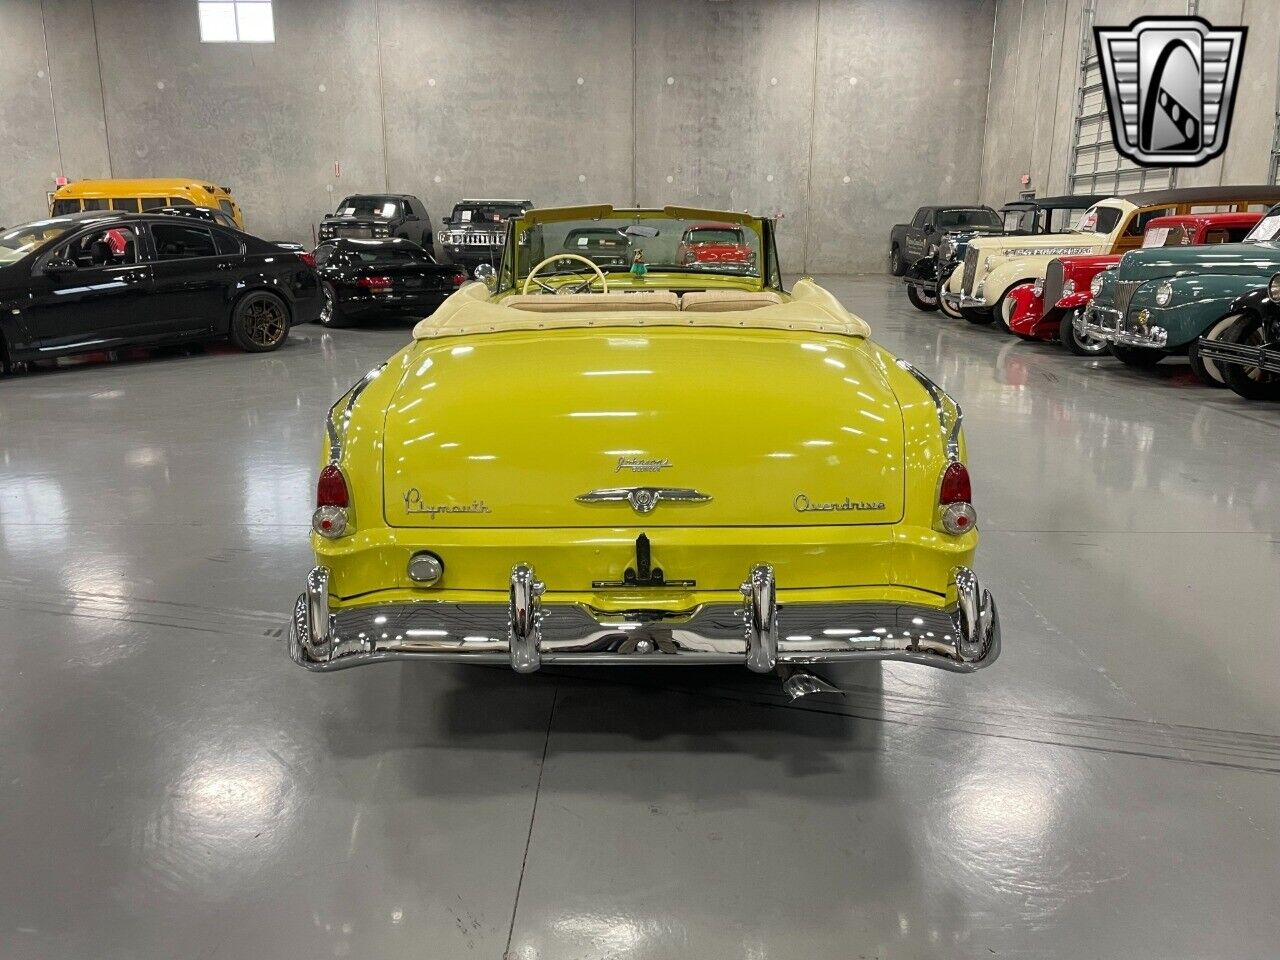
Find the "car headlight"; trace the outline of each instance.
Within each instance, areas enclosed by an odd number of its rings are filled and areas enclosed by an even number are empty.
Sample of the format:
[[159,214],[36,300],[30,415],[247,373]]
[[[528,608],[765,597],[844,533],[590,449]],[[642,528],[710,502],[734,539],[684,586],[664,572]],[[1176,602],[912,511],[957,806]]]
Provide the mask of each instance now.
[[1063,297],[1071,296],[1075,294],[1076,290],[1076,284],[1074,279],[1067,279],[1064,283],[1062,288],[1061,295]]
[[1090,292],[1092,297],[1097,297],[1101,289],[1103,281],[1103,274],[1099,272],[1092,280],[1090,284]]
[[1168,306],[1172,299],[1173,295],[1173,289],[1171,285],[1168,281],[1163,281],[1157,288],[1154,297],[1156,304],[1161,307]]
[[448,243],[449,235],[447,231],[442,230],[438,232],[437,237],[440,243],[444,244]]
[[1268,296],[1274,301],[1280,302],[1280,274],[1273,275],[1268,285]]

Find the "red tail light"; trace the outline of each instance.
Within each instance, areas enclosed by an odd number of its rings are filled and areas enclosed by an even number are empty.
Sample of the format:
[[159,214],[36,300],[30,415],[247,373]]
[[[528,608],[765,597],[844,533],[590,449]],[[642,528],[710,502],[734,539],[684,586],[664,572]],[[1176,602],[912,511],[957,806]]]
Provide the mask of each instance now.
[[458,273],[453,275],[452,280],[453,286],[459,287],[466,282],[466,275],[463,273]]
[[386,276],[378,277],[365,276],[357,279],[357,285],[362,288],[368,289],[375,292],[388,290],[392,285],[392,279]]
[[340,468],[333,464],[327,464],[320,473],[317,485],[317,507],[330,506],[345,508],[349,506],[349,494],[345,478]]
[[972,499],[970,478],[966,467],[958,462],[952,462],[946,468],[943,474],[939,492],[939,504],[944,506],[956,503],[970,503]]
[[313,268],[316,266],[316,259],[313,253],[303,252],[297,252],[297,255],[302,262],[307,266]]

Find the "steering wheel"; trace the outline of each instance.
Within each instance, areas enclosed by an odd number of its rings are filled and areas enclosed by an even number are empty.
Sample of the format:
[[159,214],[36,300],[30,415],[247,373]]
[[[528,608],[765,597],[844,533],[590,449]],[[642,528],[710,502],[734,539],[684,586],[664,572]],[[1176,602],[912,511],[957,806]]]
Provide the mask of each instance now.
[[[545,292],[550,294],[587,292],[598,276],[602,293],[608,293],[608,282],[606,276],[596,263],[583,256],[571,253],[559,253],[546,258],[531,269],[524,282],[521,293],[526,296],[530,290],[531,284],[535,284]],[[572,286],[565,284],[555,287],[535,278],[537,273],[549,264],[563,260],[576,260],[590,267],[596,277],[588,276]],[[576,270],[571,273],[576,276],[583,271]]]

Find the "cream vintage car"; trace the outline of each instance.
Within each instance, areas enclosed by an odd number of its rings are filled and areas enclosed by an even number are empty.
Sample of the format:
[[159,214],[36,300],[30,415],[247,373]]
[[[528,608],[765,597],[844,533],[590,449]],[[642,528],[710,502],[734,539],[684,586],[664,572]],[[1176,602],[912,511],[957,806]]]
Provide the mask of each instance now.
[[[526,673],[544,664],[741,664],[756,672],[779,672],[792,696],[826,687],[808,667],[829,662],[894,659],[966,672],[991,664],[1001,647],[996,604],[971,571],[978,538],[958,405],[928,378],[872,341],[868,325],[810,279],[783,290],[771,221],[738,213],[680,208],[620,209],[604,206],[530,210],[509,223],[501,267],[485,281],[467,284],[414,329],[412,341],[344,394],[330,410],[312,528],[316,562],[294,607],[287,644],[293,661],[316,672],[390,660],[501,662]],[[677,253],[689,223],[730,223],[740,227],[752,257],[690,264]]]
[[1178,188],[1104,199],[1087,210],[1076,228],[1065,233],[1024,236],[977,237],[969,244],[963,263],[951,274],[943,294],[948,305],[976,324],[997,321],[1007,327],[1015,305],[1009,293],[1020,284],[1043,281],[1049,262],[1058,257],[1097,254],[1119,254],[1141,247],[1145,224],[1154,217],[1210,211],[1264,210],[1280,197],[1280,187],[1267,185]]

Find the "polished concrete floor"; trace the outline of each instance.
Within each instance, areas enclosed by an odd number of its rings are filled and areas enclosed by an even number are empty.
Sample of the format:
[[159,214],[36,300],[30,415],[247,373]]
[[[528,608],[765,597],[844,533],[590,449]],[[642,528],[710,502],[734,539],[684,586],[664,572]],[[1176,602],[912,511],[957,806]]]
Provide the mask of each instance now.
[[831,278],[832,289],[873,324],[879,340],[932,375],[963,401],[983,534],[978,569],[1001,603],[1005,653],[992,669],[968,678],[905,665],[842,672],[848,695],[784,703],[773,683],[740,670],[513,674],[503,669],[391,664],[316,677],[287,661],[280,630],[310,561],[306,535],[324,409],[347,385],[406,340],[406,325],[332,332],[304,326],[280,352],[256,358],[224,350],[84,365],[0,379],[0,959],[516,957],[525,960],[632,958],[1275,958],[1280,946],[1280,411],[1197,386],[1184,362],[1141,373],[914,311],[892,280]]

